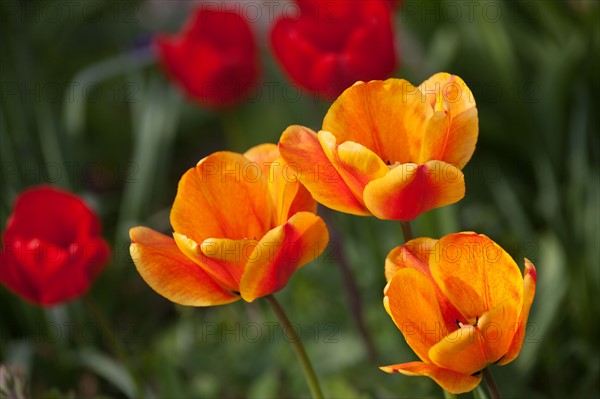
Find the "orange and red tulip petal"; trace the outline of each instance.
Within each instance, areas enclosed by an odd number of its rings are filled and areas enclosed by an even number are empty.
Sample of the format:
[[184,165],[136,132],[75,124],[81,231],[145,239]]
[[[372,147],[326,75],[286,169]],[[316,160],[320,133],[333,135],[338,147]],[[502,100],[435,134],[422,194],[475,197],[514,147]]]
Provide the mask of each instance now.
[[421,272],[411,268],[403,268],[396,272],[386,287],[384,293],[384,306],[396,325],[403,334],[408,344],[423,361],[429,361],[429,349],[439,341],[448,333],[439,307],[434,286],[430,278]]
[[408,376],[426,376],[431,378],[445,390],[453,394],[458,394],[471,391],[478,386],[482,378],[481,374],[474,376],[458,373],[454,371],[438,367],[434,365],[421,362],[412,362],[408,363],[398,364],[388,366],[380,367],[380,369],[388,373],[394,373],[398,372]]
[[465,193],[464,176],[460,170],[453,166],[440,161],[430,161],[422,165],[410,164],[402,164],[394,168],[385,176],[369,183],[364,189],[364,202],[373,215],[381,219],[401,220],[408,221],[431,209],[454,203],[463,198]]
[[408,163],[418,159],[426,123],[433,112],[429,104],[425,101],[421,92],[406,80],[396,79],[381,81],[358,82],[344,91],[332,105],[324,118],[322,130],[329,131],[336,137],[338,142],[352,141],[361,144],[375,152],[385,163]]
[[472,325],[467,324],[460,328],[450,333],[430,348],[428,354],[431,362],[443,368],[451,369],[459,373],[470,375],[482,370],[489,363],[483,348],[485,344],[484,339],[480,331]]
[[365,187],[370,181],[385,176],[389,171],[388,166],[372,151],[360,144],[351,141],[347,141],[337,145],[335,136],[325,130],[318,133],[318,138],[326,155],[336,168],[338,172],[357,199],[362,202],[363,192]]
[[387,255],[385,263],[385,272],[386,282],[392,278],[396,271],[406,267],[415,269],[420,271],[426,275],[431,276],[428,264],[429,256],[437,242],[435,239],[421,237],[416,239],[411,240],[403,245],[395,248]]
[[338,211],[358,215],[370,215],[370,213],[355,196],[340,175],[335,167],[327,157],[315,132],[302,126],[289,126],[280,137],[279,150],[284,159],[295,172],[300,181],[310,192],[315,200],[328,207]]
[[523,289],[523,303],[518,322],[517,330],[507,353],[498,364],[503,365],[507,364],[513,361],[519,354],[524,340],[529,313],[534,297],[536,289],[536,284],[537,276],[535,266],[527,259],[525,259],[525,267]]
[[517,324],[516,322],[519,310],[516,306],[515,299],[509,298],[498,305],[480,317],[478,321],[478,329],[481,333],[483,340],[483,349],[489,364],[495,363],[501,359],[506,355],[513,339]]
[[217,283],[197,265],[186,257],[178,248],[173,239],[145,227],[135,227],[130,230],[130,235],[132,242],[130,249],[130,253],[138,271],[148,285],[158,293],[171,301],[182,305],[193,306],[211,306],[229,303],[239,300],[240,298]]
[[443,237],[439,240],[434,252],[430,257],[430,270],[436,282],[446,297],[463,315],[469,323],[474,323],[476,319],[508,298],[514,299],[519,310],[522,305],[522,294],[523,280],[520,270],[512,258],[496,243],[484,235],[466,233],[451,234]]
[[205,158],[195,167],[187,171],[180,180],[176,197],[171,212],[171,223],[175,231],[190,238],[197,243],[202,243],[206,238],[217,237],[226,237],[234,239],[261,237],[269,230],[273,219],[273,205],[259,167],[243,155],[230,152],[217,152]]
[[[317,213],[317,203],[312,196],[308,190],[298,181],[298,189],[297,193],[292,202],[288,211],[287,219],[299,212],[306,212]],[[286,179],[290,178],[288,176]]]
[[214,280],[226,288],[232,291],[239,291],[239,272],[235,276],[233,272],[236,268],[226,262],[216,261],[202,252],[201,244],[197,243],[193,240],[184,235],[174,232],[173,236],[175,243],[180,251],[190,260],[196,264],[201,268]]
[[261,240],[250,255],[240,286],[240,293],[243,299],[250,302],[257,298],[276,292],[284,287],[295,270],[319,256],[326,246],[329,239],[328,232],[325,224],[321,218],[309,212],[298,212],[286,224],[277,227],[268,232]]

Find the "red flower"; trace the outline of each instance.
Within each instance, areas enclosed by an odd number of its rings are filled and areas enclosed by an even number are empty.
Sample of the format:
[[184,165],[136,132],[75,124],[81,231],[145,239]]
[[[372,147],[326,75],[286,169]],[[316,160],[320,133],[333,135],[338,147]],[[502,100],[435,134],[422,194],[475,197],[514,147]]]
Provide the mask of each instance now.
[[85,293],[106,263],[109,252],[108,244],[100,237],[100,223],[98,218],[81,199],[67,192],[48,186],[43,186],[30,189],[20,194],[15,203],[13,212],[8,221],[7,226],[2,238],[3,248],[0,254],[0,282],[22,298],[43,306],[48,306],[71,300]]
[[381,80],[390,76],[395,69],[396,63],[391,7],[387,2],[379,0],[361,1],[333,0],[324,1],[308,0],[297,0],[301,14],[297,19],[285,16],[276,22],[271,33],[271,41],[274,52],[290,78],[304,88],[332,100],[357,81]]
[[193,13],[180,33],[174,36],[159,35],[155,40],[158,50],[159,57],[166,71],[188,96],[206,106],[217,107],[231,106],[240,100],[257,79],[259,61],[257,55],[257,50],[253,35],[247,21],[237,13],[230,11],[218,11],[203,9]]

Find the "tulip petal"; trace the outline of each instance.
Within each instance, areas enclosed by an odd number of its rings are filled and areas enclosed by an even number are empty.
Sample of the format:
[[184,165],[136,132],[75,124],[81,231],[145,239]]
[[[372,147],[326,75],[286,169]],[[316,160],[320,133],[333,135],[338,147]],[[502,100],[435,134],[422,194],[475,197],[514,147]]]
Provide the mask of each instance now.
[[462,169],[470,159],[475,150],[478,134],[478,117],[476,108],[471,108],[453,118],[445,111],[438,111],[428,120],[419,159],[420,162],[424,162],[434,159],[443,161],[447,163],[452,164]]
[[214,280],[226,288],[232,291],[239,291],[239,277],[242,273],[236,270],[240,268],[227,262],[214,259],[202,252],[201,244],[197,243],[193,240],[184,235],[175,232],[173,235],[174,240],[179,250],[190,260],[200,267]]
[[317,204],[306,188],[301,185],[293,170],[280,156],[277,145],[268,143],[255,146],[246,152],[244,156],[261,167],[263,176],[266,178],[276,211],[276,218],[273,225],[280,225],[285,223],[291,216],[297,212],[304,211],[316,213]]
[[443,368],[447,368],[462,374],[470,375],[480,371],[488,364],[488,360],[484,351],[484,340],[479,330],[472,325],[467,324],[445,336],[441,340],[431,347],[428,353],[429,357],[433,363]]
[[217,283],[202,269],[184,255],[177,247],[173,239],[145,227],[135,227],[130,230],[130,235],[132,242],[130,249],[131,256],[139,273],[149,286],[162,296],[175,303],[188,306],[210,306],[224,304],[240,300],[238,296],[227,290]]
[[361,144],[374,152],[386,163],[405,163],[414,162],[419,159],[421,144],[427,121],[431,116],[433,112],[420,91],[404,79],[389,79],[385,81],[358,82],[344,91],[332,105],[324,118],[322,130],[329,131],[336,137],[338,142],[352,141]]
[[171,213],[171,223],[175,231],[191,239],[197,243],[202,243],[205,239],[213,237],[226,237],[234,239],[261,237],[269,230],[274,219],[272,202],[266,185],[266,181],[259,166],[240,154],[228,152],[217,152],[205,158],[194,168],[187,171],[180,180],[177,193]]
[[246,151],[243,155],[248,159],[253,162],[258,164],[263,170],[263,174],[267,177],[270,168],[270,164],[277,160],[280,157],[277,145],[272,143],[265,143],[253,147]]
[[363,192],[366,185],[371,181],[385,176],[389,171],[387,165],[372,151],[360,144],[354,142],[348,141],[342,143],[338,146],[336,142],[336,138],[329,132],[321,130],[318,134],[318,138],[326,155],[350,189],[356,198],[362,202]]
[[430,277],[431,277],[428,264],[429,256],[437,242],[435,239],[421,237],[421,238],[414,239],[401,246],[397,247],[390,252],[386,258],[385,265],[385,276],[388,283],[397,270],[404,268],[410,268],[415,269]]
[[388,373],[394,373],[398,372],[408,376],[426,376],[431,378],[445,390],[453,394],[458,394],[471,391],[478,386],[482,378],[481,374],[474,376],[458,373],[454,371],[442,368],[434,365],[421,362],[408,362],[410,363],[397,364],[388,366],[380,367],[380,369]]
[[421,91],[432,108],[436,110],[447,110],[453,118],[468,110],[476,107],[476,103],[472,93],[466,84],[459,76],[443,72],[435,74],[419,85],[418,89]]
[[434,115],[428,120],[419,159],[421,163],[434,159],[443,161],[462,169],[471,157],[475,149],[478,135],[478,114],[474,98],[472,93],[465,83],[460,77],[446,73],[437,73],[422,83],[419,88],[434,111]]
[[496,363],[505,356],[513,339],[517,324],[518,310],[514,299],[509,298],[481,316],[478,321],[478,330],[480,331],[483,341],[483,348],[488,364]]
[[535,294],[537,276],[535,266],[527,259],[525,259],[525,267],[523,289],[523,303],[518,322],[517,329],[507,353],[498,363],[500,365],[504,365],[513,361],[519,354],[525,337],[526,327],[530,310]]
[[446,326],[442,317],[436,296],[435,288],[431,280],[424,274],[414,269],[404,268],[396,272],[384,290],[384,307],[402,333],[409,345],[423,361],[429,362],[429,349],[443,338],[447,333]]
[[386,280],[389,281],[398,270],[405,268],[409,268],[417,270],[429,278],[435,289],[438,304],[446,326],[451,330],[456,329],[456,319],[462,319],[461,314],[456,309],[448,300],[444,295],[433,278],[429,269],[429,257],[438,241],[430,238],[418,238],[409,241],[403,245],[396,248],[390,252],[386,258],[385,267]]
[[329,238],[326,226],[321,218],[309,212],[298,212],[286,224],[277,227],[268,232],[254,249],[250,257],[240,283],[240,292],[243,299],[250,302],[257,298],[276,292],[284,287],[295,270],[319,256],[326,246]]
[[282,135],[279,144],[279,150],[282,156],[296,174],[300,181],[310,192],[315,200],[332,209],[357,215],[370,215],[370,213],[355,196],[345,182],[335,167],[327,157],[321,145],[315,132],[302,126],[289,126]]
[[435,280],[444,294],[455,307],[460,311],[468,322],[473,324],[477,318],[507,299],[511,298],[515,300],[518,310],[522,305],[522,291],[523,279],[519,269],[514,261],[501,247],[484,235],[479,235],[475,233],[459,233],[445,236],[439,240],[434,252],[430,256],[430,269]]
[[464,197],[465,190],[463,173],[455,167],[440,161],[430,161],[422,165],[410,164],[402,164],[394,168],[385,176],[369,183],[364,189],[364,200],[367,207],[375,216],[381,219],[401,220],[405,221],[412,220],[422,213],[431,209],[454,203]]

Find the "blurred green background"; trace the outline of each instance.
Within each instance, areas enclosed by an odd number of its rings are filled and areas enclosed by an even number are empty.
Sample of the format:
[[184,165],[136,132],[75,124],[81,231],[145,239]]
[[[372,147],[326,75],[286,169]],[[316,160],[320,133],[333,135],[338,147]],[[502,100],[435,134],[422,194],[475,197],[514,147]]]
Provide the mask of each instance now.
[[[150,45],[155,32],[177,32],[193,3],[185,1],[0,1],[1,67],[0,151],[2,166],[0,221],[4,226],[16,194],[28,186],[48,182],[80,194],[101,214],[104,235],[114,247],[111,262],[84,299],[44,311],[0,288],[0,357],[3,363],[22,366],[28,376],[32,397],[152,397],[156,398],[215,397],[307,397],[309,393],[291,347],[264,302],[239,303],[215,308],[187,308],[174,305],[153,292],[138,275],[128,255],[128,228],[140,224],[170,233],[168,217],[179,177],[201,158],[218,149],[244,150],[252,145],[275,141],[288,124],[302,124],[318,129],[328,106],[308,93],[298,94],[276,65],[265,42],[270,19],[266,13],[252,23],[261,44],[263,90],[239,107],[226,113],[203,109],[185,100],[157,68]],[[538,267],[538,287],[521,356],[508,366],[491,368],[506,398],[597,398],[600,391],[600,303],[599,244],[600,170],[599,165],[600,7],[597,1],[473,1],[407,1],[394,12],[401,65],[395,74],[417,84],[439,70],[459,74],[473,91],[479,111],[480,133],[475,155],[465,169],[468,193],[460,203],[422,215],[412,225],[417,236],[437,237],[454,231],[475,230],[497,240],[521,265],[526,256]],[[429,379],[384,374],[376,366],[417,359],[382,307],[383,261],[389,250],[404,242],[399,223],[339,214],[320,208],[333,233],[328,252],[295,275],[288,286],[277,295],[299,329],[328,397],[347,398],[441,397],[441,389]],[[238,139],[228,142],[226,132],[238,130]]]

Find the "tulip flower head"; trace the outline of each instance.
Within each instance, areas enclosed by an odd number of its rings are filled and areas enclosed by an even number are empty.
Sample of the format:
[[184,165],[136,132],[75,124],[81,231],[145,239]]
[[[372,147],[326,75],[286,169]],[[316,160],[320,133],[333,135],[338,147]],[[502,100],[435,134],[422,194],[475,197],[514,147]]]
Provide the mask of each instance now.
[[191,306],[209,306],[230,303],[241,298],[250,302],[257,298],[271,294],[283,288],[295,270],[319,256],[328,242],[328,231],[322,219],[315,215],[316,203],[289,171],[274,144],[265,144],[251,149],[243,155],[230,152],[217,152],[203,159],[193,168],[187,171],[180,181],[171,213],[171,223],[175,232],[171,238],[145,227],[136,227],[130,230],[132,258],[141,276],[155,291],[175,303]]
[[238,103],[257,80],[259,65],[255,41],[250,27],[244,17],[232,11],[219,11],[201,8],[194,13],[179,34],[172,36],[159,35],[155,40],[160,60],[167,73],[190,98],[204,105],[217,108],[228,107]]
[[478,136],[478,120],[475,102],[469,89],[459,77],[445,73],[438,73],[416,87],[404,80],[390,79],[384,81],[358,82],[346,90],[331,106],[325,117],[321,131],[317,133],[303,126],[291,126],[282,135],[279,146],[282,157],[296,169],[298,177],[317,201],[332,209],[357,215],[373,215],[382,219],[409,221],[428,210],[457,202],[465,193],[464,177],[461,170],[473,154]]
[[50,306],[75,299],[85,293],[106,264],[109,253],[109,247],[100,235],[101,229],[100,222],[96,214],[78,197],[68,192],[48,186],[41,186],[29,189],[18,196],[2,238],[3,248],[1,253],[0,282],[21,298],[42,306]]
[[456,394],[473,390],[482,381],[481,371],[490,364],[504,365],[513,361],[519,354],[524,338],[526,325],[536,286],[536,271],[534,265],[525,258],[524,277],[512,258],[499,246],[486,236],[473,233],[449,234],[439,240],[420,238],[411,241],[391,251],[386,260],[386,276],[388,283],[384,291],[384,306],[391,317],[421,361],[412,362],[381,367],[384,372],[393,373],[397,372],[410,376],[428,376],[449,392]]
[[396,55],[392,22],[392,12],[390,4],[382,0],[357,1],[339,0],[296,0],[300,13],[300,17],[283,16],[274,24],[271,34],[271,41],[274,52],[282,67],[292,80],[308,91],[315,93],[327,100],[333,100],[345,89],[358,80],[384,79],[390,76],[396,67]]

